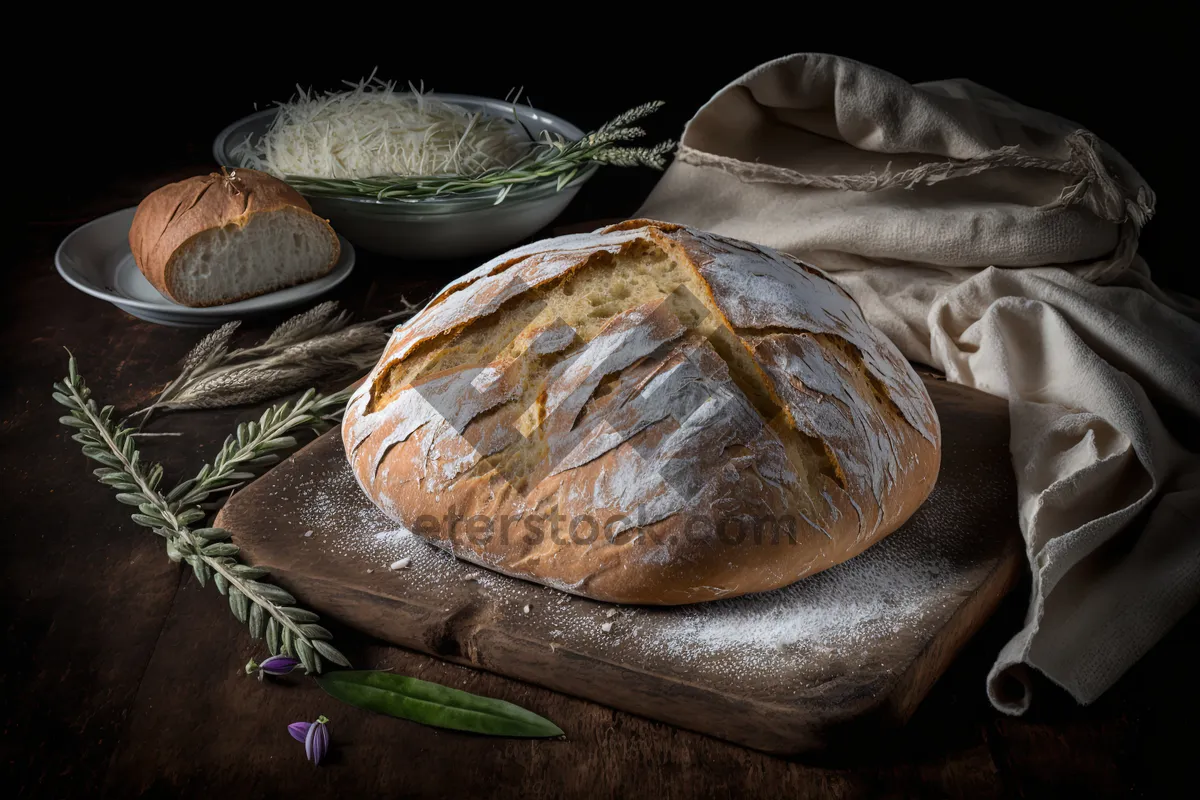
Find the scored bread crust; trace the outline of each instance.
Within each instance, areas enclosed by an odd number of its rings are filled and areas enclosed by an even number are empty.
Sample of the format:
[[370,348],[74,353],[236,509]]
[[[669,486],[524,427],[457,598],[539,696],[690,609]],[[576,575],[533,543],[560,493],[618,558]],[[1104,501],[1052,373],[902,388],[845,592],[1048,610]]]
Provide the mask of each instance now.
[[[353,471],[367,495],[395,521],[470,562],[594,599],[623,603],[676,604],[704,601],[778,588],[852,557],[900,526],[932,491],[940,463],[940,429],[935,410],[918,376],[889,340],[867,323],[854,300],[819,270],[767,248],[668,223],[634,219],[596,232],[544,240],[507,252],[451,284],[393,335],[379,363],[349,401],[342,434]],[[467,326],[489,324],[530,292],[544,292],[584,268],[602,270],[638,248],[652,248],[686,268],[722,336],[684,324],[666,303],[645,303],[615,315],[586,343],[550,325],[525,334],[526,348],[508,360],[454,367],[404,382],[405,359],[449,345]],[[529,411],[514,402],[523,392],[514,361],[558,353],[533,410],[546,455],[521,481],[499,465],[518,446]],[[541,538],[524,521],[538,519]]]
[[[249,169],[238,169],[227,172],[197,176],[163,186],[151,193],[138,205],[129,233],[130,247],[139,270],[160,293],[178,303],[185,301],[174,293],[173,272],[199,235],[229,225],[244,227],[254,215],[269,212],[280,212],[302,214],[320,222],[332,245],[332,256],[321,276],[332,271],[340,256],[340,242],[329,223],[314,214],[305,198],[288,184],[266,173]],[[218,305],[238,301],[254,294],[244,294],[205,304]]]

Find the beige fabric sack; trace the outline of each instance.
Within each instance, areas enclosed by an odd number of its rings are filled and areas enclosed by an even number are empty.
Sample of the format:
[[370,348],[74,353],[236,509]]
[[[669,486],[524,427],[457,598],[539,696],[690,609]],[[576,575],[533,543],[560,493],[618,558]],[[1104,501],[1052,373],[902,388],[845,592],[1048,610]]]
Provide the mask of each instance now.
[[1158,290],[1136,251],[1139,231],[1153,213],[1154,195],[1121,155],[1073,122],[1025,106],[966,80],[913,84],[862,63],[827,55],[799,54],[765,64],[719,92],[688,123],[675,161],[637,215],[692,225],[784,250],[831,272],[910,359],[942,369],[950,380],[1009,398],[1021,524],[1034,583],[1025,626],[1000,653],[988,679],[989,696],[999,709],[1021,714],[1031,702],[1025,664],[1037,668],[1083,703],[1093,701],[1200,599],[1200,459],[1181,448],[1154,406],[1174,406],[1173,418],[1200,422],[1200,304]]

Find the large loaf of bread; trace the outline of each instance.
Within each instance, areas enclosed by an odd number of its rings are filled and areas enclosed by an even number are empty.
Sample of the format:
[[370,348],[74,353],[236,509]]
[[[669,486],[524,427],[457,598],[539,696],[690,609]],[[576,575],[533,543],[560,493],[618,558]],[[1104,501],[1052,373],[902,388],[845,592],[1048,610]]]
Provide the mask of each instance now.
[[494,259],[442,290],[423,311],[395,332],[381,360],[349,402],[342,430],[348,457],[365,493],[401,526],[481,566],[599,600],[651,604],[687,604],[781,587],[854,556],[901,525],[930,493],[939,470],[940,430],[933,406],[916,373],[890,342],[868,324],[854,301],[820,271],[772,250],[671,224],[637,219],[597,231],[536,242]]
[[148,195],[137,208],[128,239],[138,268],[162,295],[180,304],[192,307],[221,305],[320,278],[334,269],[340,254],[340,242],[327,221],[313,214],[307,201],[293,187],[265,173],[247,169],[199,176],[163,186]]

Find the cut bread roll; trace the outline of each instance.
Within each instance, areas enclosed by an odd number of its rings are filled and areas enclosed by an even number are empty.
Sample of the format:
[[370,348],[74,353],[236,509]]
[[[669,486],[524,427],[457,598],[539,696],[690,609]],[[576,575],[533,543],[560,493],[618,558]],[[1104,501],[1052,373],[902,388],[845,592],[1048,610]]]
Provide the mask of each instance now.
[[164,186],[147,196],[138,207],[128,236],[137,267],[160,293],[177,303],[192,307],[222,305],[313,280],[331,272],[340,256],[339,242],[328,222],[313,214],[306,200],[288,184],[259,171],[241,169],[226,173],[211,173]]
[[819,270],[770,249],[671,224],[636,219],[598,232],[537,242],[498,257],[444,289],[424,310],[395,332],[381,360],[348,403],[342,434],[353,470],[368,496],[399,524],[474,563],[595,599],[624,603],[675,604],[712,600],[781,587],[852,557],[900,526],[930,494],[940,463],[940,429],[932,403],[917,375],[893,345],[866,322],[854,300]]

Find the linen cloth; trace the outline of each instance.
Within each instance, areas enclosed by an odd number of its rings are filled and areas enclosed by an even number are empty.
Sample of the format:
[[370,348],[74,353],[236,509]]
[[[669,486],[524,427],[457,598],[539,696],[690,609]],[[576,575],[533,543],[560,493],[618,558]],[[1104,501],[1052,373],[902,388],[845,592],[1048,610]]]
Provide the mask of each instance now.
[[1200,598],[1200,460],[1179,443],[1180,427],[1200,423],[1200,304],[1157,289],[1137,251],[1138,233],[1154,212],[1154,196],[1135,169],[1116,151],[1074,122],[1026,106],[965,79],[914,84],[868,65],[830,55],[797,54],[762,65],[721,90],[688,122],[675,160],[637,215],[687,224],[779,249],[830,272],[909,359],[941,369],[949,380],[1008,398],[1021,528],[1033,579],[1026,623],[998,655],[986,682],[989,698],[1000,710],[1019,715],[1031,704],[1028,666],[1038,669],[1084,704],[1100,696]]

